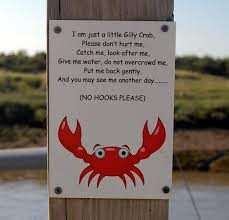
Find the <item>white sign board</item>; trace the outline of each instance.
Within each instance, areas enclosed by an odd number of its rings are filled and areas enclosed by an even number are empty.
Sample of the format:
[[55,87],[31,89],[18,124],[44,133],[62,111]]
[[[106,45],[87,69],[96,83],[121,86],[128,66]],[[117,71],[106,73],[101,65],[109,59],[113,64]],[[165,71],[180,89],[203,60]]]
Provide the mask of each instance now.
[[[49,23],[49,189],[50,197],[79,198],[168,199],[170,193],[164,193],[162,189],[165,186],[171,187],[172,167],[173,125],[174,93],[175,65],[175,24],[171,22],[131,21],[79,21],[53,20]],[[55,187],[61,187],[62,191],[55,192]]]

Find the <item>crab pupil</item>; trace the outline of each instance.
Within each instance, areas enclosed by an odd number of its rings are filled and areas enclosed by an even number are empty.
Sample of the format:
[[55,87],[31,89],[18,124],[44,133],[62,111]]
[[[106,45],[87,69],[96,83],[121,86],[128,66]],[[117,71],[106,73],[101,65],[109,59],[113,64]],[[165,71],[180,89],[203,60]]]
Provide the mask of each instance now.
[[124,151],[122,151],[122,155],[125,156],[126,154],[126,152]]
[[100,151],[97,153],[100,155],[102,155],[102,152]]

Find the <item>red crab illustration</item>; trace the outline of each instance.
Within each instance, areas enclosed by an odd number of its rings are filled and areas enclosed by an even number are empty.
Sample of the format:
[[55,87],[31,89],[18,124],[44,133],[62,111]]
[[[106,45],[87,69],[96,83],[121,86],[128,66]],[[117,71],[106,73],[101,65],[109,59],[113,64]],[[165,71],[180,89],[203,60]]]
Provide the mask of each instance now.
[[139,149],[135,155],[130,152],[130,148],[126,145],[121,146],[123,147],[115,146],[107,146],[103,147],[97,143],[94,147],[94,151],[92,154],[88,154],[86,150],[82,145],[81,140],[81,128],[80,124],[78,120],[77,121],[76,129],[74,133],[70,130],[67,121],[66,116],[61,123],[59,127],[58,136],[60,141],[62,145],[76,157],[84,160],[84,162],[90,164],[82,172],[79,178],[79,185],[85,176],[85,175],[91,172],[88,181],[88,187],[94,177],[99,174],[97,182],[97,189],[101,181],[104,177],[108,176],[112,177],[116,176],[120,178],[124,184],[126,189],[126,179],[124,175],[127,175],[133,182],[134,186],[136,186],[136,181],[133,173],[139,176],[144,186],[144,176],[142,172],[134,165],[138,164],[142,160],[147,158],[159,149],[160,149],[164,142],[166,134],[164,125],[163,124],[159,117],[158,118],[156,126],[152,134],[149,133],[148,126],[148,120],[145,124],[143,130],[143,138],[142,145]]

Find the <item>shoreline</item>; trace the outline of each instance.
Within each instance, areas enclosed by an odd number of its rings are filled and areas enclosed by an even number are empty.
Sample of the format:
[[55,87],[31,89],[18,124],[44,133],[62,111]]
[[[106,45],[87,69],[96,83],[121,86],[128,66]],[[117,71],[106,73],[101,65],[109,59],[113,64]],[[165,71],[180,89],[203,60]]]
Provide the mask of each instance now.
[[[216,155],[220,155],[224,152],[229,152],[229,131],[225,129],[198,129],[200,130],[194,129],[184,130],[178,129],[180,130],[175,130],[174,137],[174,153],[179,159],[183,169],[186,171],[193,170],[199,170],[203,164],[202,162],[210,159],[215,157]],[[14,127],[0,128],[0,150],[3,149],[28,148],[35,147],[47,146],[47,134],[46,129],[39,128],[23,127],[18,127]],[[226,153],[227,155],[212,162],[207,168],[209,168],[208,171],[221,172],[229,172],[229,153]],[[174,157],[173,167],[174,171],[179,169],[177,162]],[[202,167],[206,171],[206,167]]]

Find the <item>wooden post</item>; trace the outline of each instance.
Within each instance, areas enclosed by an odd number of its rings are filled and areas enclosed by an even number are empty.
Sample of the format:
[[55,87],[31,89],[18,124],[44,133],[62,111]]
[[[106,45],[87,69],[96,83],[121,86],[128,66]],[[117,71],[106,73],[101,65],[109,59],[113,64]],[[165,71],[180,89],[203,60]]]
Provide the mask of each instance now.
[[[62,19],[93,20],[141,20],[164,21],[172,20],[173,16],[174,0],[48,0],[48,20]],[[50,220],[117,220],[123,219],[128,220],[168,220],[168,200],[133,200],[89,199],[58,199],[49,199],[49,212]]]

